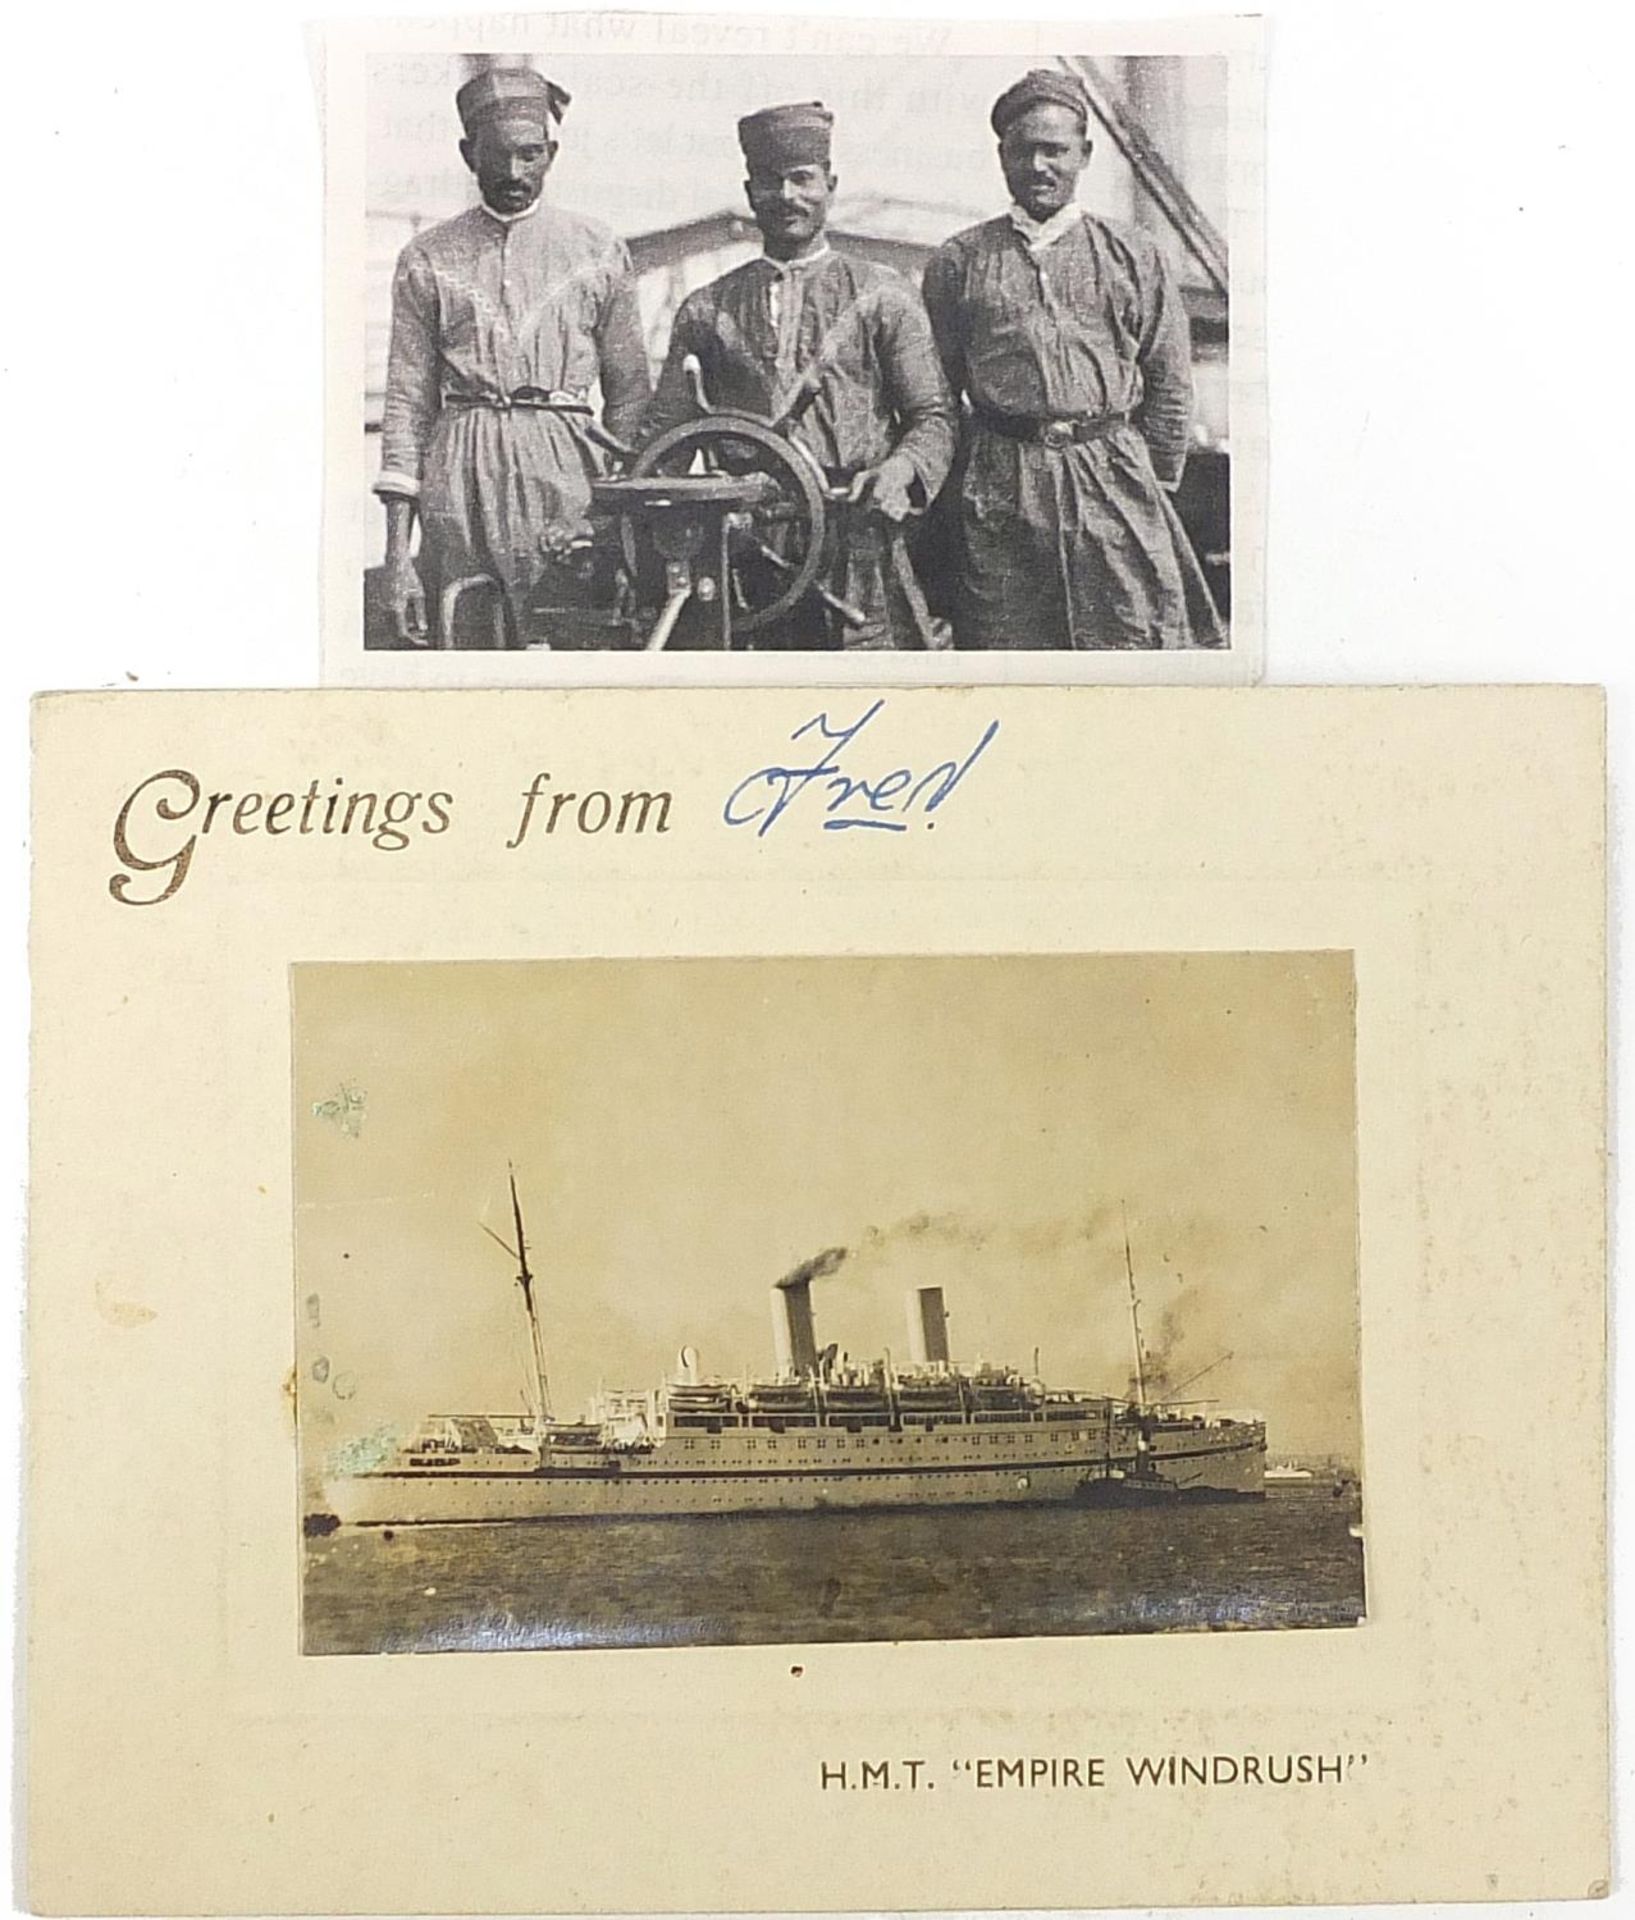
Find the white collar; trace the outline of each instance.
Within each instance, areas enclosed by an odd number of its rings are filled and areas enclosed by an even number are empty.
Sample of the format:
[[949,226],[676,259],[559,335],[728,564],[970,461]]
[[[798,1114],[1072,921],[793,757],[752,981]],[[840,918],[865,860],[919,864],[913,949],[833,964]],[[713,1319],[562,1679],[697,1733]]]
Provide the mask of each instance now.
[[1015,202],[1008,211],[1010,221],[1032,253],[1037,254],[1043,252],[1077,227],[1083,218],[1083,209],[1074,201],[1043,221],[1038,221]]
[[780,275],[785,277],[827,258],[832,251],[826,238],[820,238],[817,246],[810,251],[788,260],[781,260],[763,251],[761,261]]
[[541,198],[536,196],[535,200],[527,207],[514,214],[503,213],[493,208],[485,201],[479,201],[480,209],[492,220],[504,227],[510,227],[532,216],[538,209],[541,204]]

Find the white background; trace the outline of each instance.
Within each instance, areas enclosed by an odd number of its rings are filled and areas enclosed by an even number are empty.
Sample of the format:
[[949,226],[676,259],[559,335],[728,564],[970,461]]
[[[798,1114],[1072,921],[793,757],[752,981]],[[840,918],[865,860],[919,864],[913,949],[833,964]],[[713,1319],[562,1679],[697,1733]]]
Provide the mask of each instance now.
[[[1616,837],[1628,803],[1622,776],[1635,682],[1630,468],[1628,71],[1611,9],[1565,0],[1526,16],[1442,0],[1340,6],[1333,0],[1271,0],[1268,10],[1268,291],[1271,432],[1267,679],[1272,682],[1599,681],[1609,685]],[[48,687],[258,686],[316,681],[321,434],[320,133],[298,2],[255,0],[246,5],[37,11],[8,37],[7,219],[0,245],[6,556],[3,624],[8,985],[6,1139],[16,1242],[23,1234],[27,694]],[[886,0],[887,11],[981,16],[983,8]],[[22,1285],[5,1361],[18,1388]],[[1178,10],[1123,0],[1122,18],[1162,18]],[[1084,10],[1041,4],[1039,16],[1084,17]],[[96,1168],[84,1168],[86,1204],[96,1206]]]

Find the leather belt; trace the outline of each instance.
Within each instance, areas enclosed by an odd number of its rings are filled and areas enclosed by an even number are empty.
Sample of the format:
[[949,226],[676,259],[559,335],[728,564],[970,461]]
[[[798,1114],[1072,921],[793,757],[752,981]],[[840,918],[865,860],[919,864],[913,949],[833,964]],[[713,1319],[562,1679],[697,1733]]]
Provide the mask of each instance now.
[[525,385],[508,393],[500,392],[480,394],[460,393],[445,393],[441,400],[445,407],[479,407],[502,411],[517,409],[546,410],[567,413],[590,415],[592,411],[588,401],[580,395],[564,390],[547,390]]
[[1129,422],[1132,416],[1128,410],[1094,417],[1039,418],[1001,413],[985,408],[976,408],[976,417],[984,427],[1004,437],[1039,444],[1056,450],[1102,438]]

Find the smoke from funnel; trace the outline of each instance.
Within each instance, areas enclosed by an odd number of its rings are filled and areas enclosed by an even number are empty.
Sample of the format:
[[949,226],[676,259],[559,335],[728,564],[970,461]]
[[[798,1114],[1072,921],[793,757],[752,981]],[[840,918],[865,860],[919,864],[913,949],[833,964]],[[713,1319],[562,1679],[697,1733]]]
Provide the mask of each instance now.
[[845,1247],[831,1247],[801,1263],[774,1284],[779,1290],[803,1287],[816,1280],[831,1276],[849,1256]]

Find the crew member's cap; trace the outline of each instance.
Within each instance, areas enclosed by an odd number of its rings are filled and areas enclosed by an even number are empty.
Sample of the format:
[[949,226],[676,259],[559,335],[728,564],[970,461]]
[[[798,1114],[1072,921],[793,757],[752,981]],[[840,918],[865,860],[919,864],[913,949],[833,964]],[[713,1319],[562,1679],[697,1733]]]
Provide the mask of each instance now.
[[467,136],[471,136],[484,119],[495,117],[537,121],[548,134],[571,101],[569,93],[528,67],[489,67],[465,82],[456,93],[456,107]]
[[1088,91],[1080,80],[1065,72],[1049,69],[1034,69],[999,96],[991,111],[990,122],[995,134],[1002,137],[1011,124],[1032,108],[1042,105],[1063,106],[1075,113],[1087,128],[1091,109]]
[[819,164],[827,167],[830,160],[833,114],[819,102],[804,102],[770,107],[744,117],[738,123],[738,137],[747,165],[751,170]]

